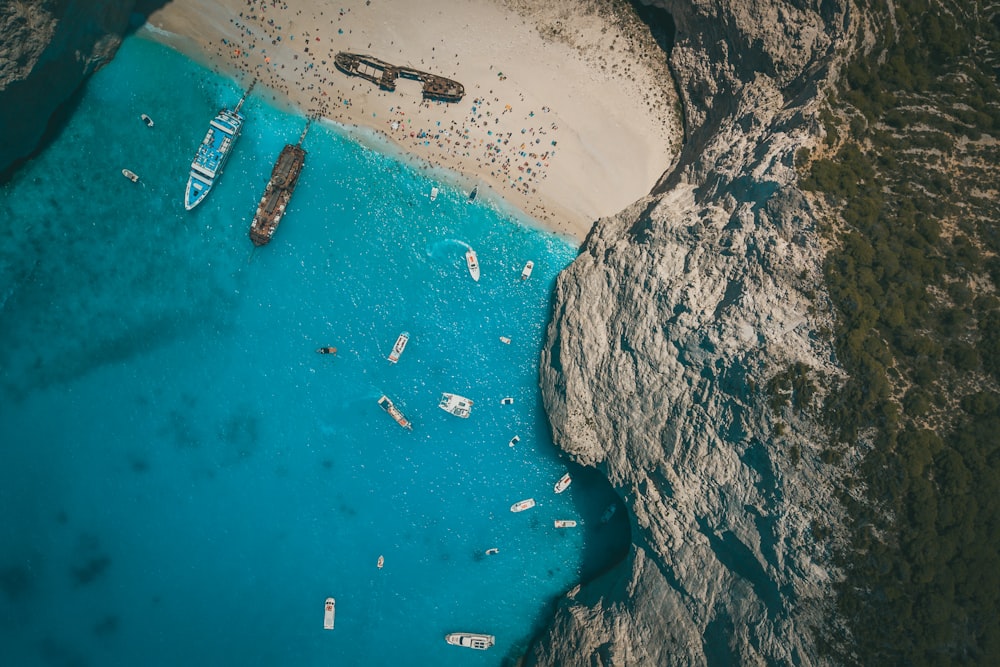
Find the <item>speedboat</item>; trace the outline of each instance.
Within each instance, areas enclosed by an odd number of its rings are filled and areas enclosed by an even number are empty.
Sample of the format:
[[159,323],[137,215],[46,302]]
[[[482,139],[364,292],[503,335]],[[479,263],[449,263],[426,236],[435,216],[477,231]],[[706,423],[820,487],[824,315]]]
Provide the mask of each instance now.
[[387,359],[392,363],[396,363],[403,352],[409,339],[409,335],[408,332],[402,332],[398,337],[390,354]]
[[138,175],[128,169],[122,169],[122,174],[128,179],[134,183],[139,181]]
[[326,600],[325,605],[324,628],[328,630],[334,630],[335,614],[335,598],[329,596]]
[[445,636],[446,642],[453,645],[480,650],[485,650],[491,647],[495,644],[495,637],[492,635],[473,633],[452,633]]
[[525,280],[530,277],[534,266],[533,261],[529,260],[524,267],[521,274],[521,280]]
[[574,520],[554,520],[554,528],[571,528],[577,526],[577,522]]
[[566,473],[558,480],[554,486],[554,491],[558,494],[563,492],[570,486],[571,482],[571,477],[569,473]]
[[520,441],[520,437],[516,434],[509,442],[509,447],[513,447]]
[[512,397],[505,397],[501,399],[501,404],[504,405],[508,405],[513,404],[514,400]]
[[499,338],[502,343],[510,345],[511,340],[509,337],[505,336],[500,336]]
[[477,255],[473,249],[469,248],[466,253],[466,259],[469,271],[474,281],[478,281],[480,277],[480,272]]
[[474,402],[467,398],[455,394],[447,393],[443,393],[439,405],[440,408],[453,415],[462,418],[468,418],[470,414]]
[[147,127],[151,127],[150,128],[154,126],[154,122],[153,121],[147,114],[143,113],[140,117]]
[[378,404],[401,426],[409,430],[412,430],[412,426],[410,422],[393,403],[387,396],[382,395],[378,401]]
[[385,556],[381,555],[378,557],[377,564],[377,568],[382,569],[384,565],[384,557]]
[[487,555],[495,555],[499,553],[499,549],[497,548],[490,548],[485,551],[486,556]]
[[511,512],[521,512],[525,510],[529,509],[535,506],[535,502],[533,498],[529,498],[524,500],[523,500],[516,503],[511,506]]

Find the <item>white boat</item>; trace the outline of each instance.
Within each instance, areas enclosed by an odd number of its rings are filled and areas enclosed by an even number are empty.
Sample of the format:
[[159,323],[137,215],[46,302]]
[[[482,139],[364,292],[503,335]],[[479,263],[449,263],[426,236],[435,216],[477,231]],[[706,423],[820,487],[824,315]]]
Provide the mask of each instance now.
[[572,528],[577,526],[577,522],[574,520],[554,520],[554,528]]
[[516,503],[511,506],[511,512],[521,512],[525,510],[529,509],[535,506],[535,502],[533,498],[529,498],[524,500],[523,500]]
[[512,397],[506,397],[501,399],[501,404],[504,405],[508,405],[513,404],[514,400]]
[[333,630],[335,621],[335,599],[332,597],[327,597],[325,604],[324,629],[329,630]]
[[435,201],[438,195],[439,191],[438,187],[434,186],[432,186],[429,197],[430,201]]
[[475,200],[478,194],[478,185],[473,188],[468,197],[468,202],[471,202]]
[[468,418],[470,414],[474,402],[467,398],[455,394],[447,393],[443,393],[439,405],[440,408],[451,414],[461,418]]
[[499,553],[499,549],[497,548],[490,548],[485,551],[486,556],[487,555],[495,555]]
[[403,352],[409,339],[409,332],[402,332],[398,337],[390,354],[387,359],[392,363],[396,363]]
[[377,567],[378,569],[382,569],[384,565],[384,556],[380,555],[377,560]]
[[570,485],[572,480],[570,474],[566,473],[558,480],[554,486],[554,490],[557,494],[561,493],[567,489]]
[[128,179],[134,183],[139,181],[138,175],[128,169],[122,169],[122,174]]
[[520,437],[516,434],[509,442],[509,447],[514,447],[520,441]]
[[521,274],[521,280],[525,280],[529,278],[532,272],[534,266],[533,261],[529,260],[524,267]]
[[469,271],[474,281],[478,281],[480,277],[480,272],[477,255],[473,249],[469,248],[465,255]]
[[500,336],[499,338],[502,343],[510,345],[511,340],[509,337],[505,336]]
[[401,426],[409,430],[412,430],[412,425],[387,396],[383,395],[378,400],[378,404]]
[[142,121],[147,125],[145,126],[150,127],[150,128],[154,126],[154,122],[153,121],[147,114],[143,113],[140,117]]
[[492,635],[473,633],[453,633],[445,636],[446,643],[453,645],[480,650],[485,650],[491,647],[495,644],[495,637]]

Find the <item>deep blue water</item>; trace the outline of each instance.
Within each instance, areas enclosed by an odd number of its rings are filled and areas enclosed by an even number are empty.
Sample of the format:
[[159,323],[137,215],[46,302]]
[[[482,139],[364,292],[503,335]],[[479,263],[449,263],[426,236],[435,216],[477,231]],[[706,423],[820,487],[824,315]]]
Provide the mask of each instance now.
[[[280,147],[297,139],[306,121],[251,97],[244,108],[248,121],[224,175],[201,207],[185,213],[181,200],[191,158],[216,110],[240,98],[239,83],[215,75],[174,52],[141,38],[129,38],[112,64],[95,74],[70,121],[51,145],[0,189],[0,603],[0,640],[6,665],[405,665],[497,665],[522,651],[553,599],[578,582],[586,549],[601,541],[601,505],[578,483],[557,497],[551,487],[567,468],[552,445],[537,390],[537,363],[555,275],[576,255],[574,245],[482,200],[468,205],[464,189],[446,181],[432,204],[429,173],[348,140],[333,127],[314,123],[305,141],[307,162],[289,211],[270,245],[253,252],[246,232]],[[461,629],[495,634],[498,646],[482,653],[448,646],[442,635]],[[472,417],[463,421],[435,407],[444,390],[474,399]],[[399,428],[375,402],[385,392],[415,424],[412,433]],[[463,261],[467,244],[477,249],[483,278],[473,283]],[[412,336],[398,365],[385,360],[399,332]],[[337,598],[336,630],[322,630],[323,600]],[[534,496],[537,508],[513,515],[510,504]],[[558,517],[582,522],[577,530],[555,530]],[[518,279],[527,259],[536,263],[530,280]],[[122,178],[122,166],[140,174],[139,185]],[[326,344],[340,349],[335,357],[313,352]],[[155,118],[154,129],[138,120],[143,111]]]

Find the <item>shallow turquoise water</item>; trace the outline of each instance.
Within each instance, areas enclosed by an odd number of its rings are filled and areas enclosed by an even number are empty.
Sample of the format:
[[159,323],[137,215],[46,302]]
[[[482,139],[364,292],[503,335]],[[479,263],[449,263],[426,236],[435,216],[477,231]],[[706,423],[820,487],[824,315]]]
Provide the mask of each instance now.
[[[190,159],[214,112],[240,98],[239,86],[158,45],[131,37],[112,64],[95,75],[62,135],[0,190],[5,242],[0,247],[0,633],[6,664],[495,665],[522,651],[552,599],[577,583],[587,540],[600,539],[602,505],[578,483],[557,497],[551,487],[567,468],[551,443],[537,388],[537,362],[555,276],[576,254],[571,244],[444,183],[434,203],[427,174],[346,139],[329,126],[313,125],[305,142],[308,159],[289,211],[270,245],[251,253],[248,222],[282,144],[295,141],[306,122],[251,97],[244,109],[249,120],[224,175],[203,205],[187,214],[181,200]],[[443,634],[462,630],[494,633],[498,646],[484,653],[447,646]],[[472,418],[462,421],[435,407],[444,390],[473,398]],[[412,434],[398,427],[375,403],[385,392],[415,424]],[[385,360],[398,333],[407,330],[411,341],[398,365]],[[477,249],[483,278],[473,283],[463,261],[467,244]],[[323,600],[337,597],[336,630],[322,630]],[[537,508],[513,515],[510,504],[534,496]],[[581,521],[579,530],[554,530],[558,517]],[[536,262],[531,280],[518,279],[527,259]],[[138,186],[120,176],[122,166],[140,174]],[[314,354],[325,344],[340,348],[336,357]],[[142,111],[155,118],[152,130],[139,121]]]

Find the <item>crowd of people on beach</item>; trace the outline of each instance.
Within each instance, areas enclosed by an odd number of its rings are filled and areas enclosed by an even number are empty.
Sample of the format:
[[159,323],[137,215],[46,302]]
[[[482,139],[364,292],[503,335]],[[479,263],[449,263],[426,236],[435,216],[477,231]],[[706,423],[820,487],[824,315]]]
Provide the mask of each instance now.
[[[549,106],[528,110],[522,94],[506,101],[493,89],[456,103],[424,99],[417,87],[403,86],[395,92],[387,92],[366,81],[350,77],[336,70],[333,59],[340,50],[366,51],[352,41],[351,10],[305,12],[292,8],[281,0],[246,0],[245,9],[232,19],[233,35],[214,44],[216,56],[269,89],[274,102],[288,100],[301,106],[308,115],[319,115],[347,125],[363,125],[380,130],[398,144],[427,161],[427,167],[445,167],[486,179],[503,194],[516,193],[523,199],[519,203],[526,212],[545,221],[550,217],[537,191],[557,153],[557,122],[542,119],[551,112]],[[432,47],[432,54],[398,53],[401,59],[419,58],[423,66],[427,57],[437,62],[438,48]],[[508,77],[496,70],[498,88]],[[483,88],[483,82],[466,82],[468,88]],[[444,76],[456,77],[454,72],[437,72]],[[378,118],[379,110],[388,111],[387,117]]]

